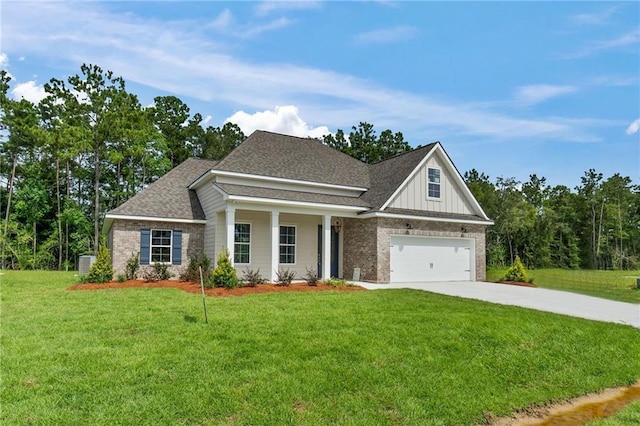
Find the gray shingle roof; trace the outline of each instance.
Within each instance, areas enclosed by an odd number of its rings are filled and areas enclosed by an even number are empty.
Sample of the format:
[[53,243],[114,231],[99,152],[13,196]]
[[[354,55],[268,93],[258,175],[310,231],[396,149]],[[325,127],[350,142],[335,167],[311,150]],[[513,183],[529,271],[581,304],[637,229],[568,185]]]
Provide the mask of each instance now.
[[216,183],[215,185],[227,194],[232,195],[243,196],[300,202],[307,202],[321,204],[329,204],[349,206],[362,207],[367,210],[370,206],[365,201],[359,198],[304,192],[248,186],[228,184]]
[[463,214],[441,212],[429,211],[415,210],[392,208],[386,208],[383,213],[388,213],[402,215],[425,217],[437,218],[444,219],[450,219],[470,221],[486,222],[486,219],[477,215]]
[[158,217],[172,219],[189,219],[204,220],[205,216],[195,191],[187,189],[189,185],[198,178],[213,168],[218,162],[202,159],[190,158],[185,161],[127,201],[118,207],[110,211],[109,214],[118,215],[152,217]]
[[256,131],[251,135],[227,156],[216,165],[215,169],[226,171],[314,182],[367,188],[370,186],[368,168],[366,164],[326,145],[317,139],[295,137],[263,131]]
[[423,159],[428,154],[436,147],[437,141],[430,144],[396,156],[375,164],[369,165],[370,187],[368,191],[363,194],[361,198],[368,203],[375,209],[379,209],[391,196]]

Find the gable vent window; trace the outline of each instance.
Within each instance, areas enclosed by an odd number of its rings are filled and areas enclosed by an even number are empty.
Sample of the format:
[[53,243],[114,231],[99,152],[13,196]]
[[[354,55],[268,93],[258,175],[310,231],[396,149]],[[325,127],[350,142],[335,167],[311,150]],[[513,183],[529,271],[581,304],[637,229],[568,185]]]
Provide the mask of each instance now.
[[251,225],[247,223],[235,223],[234,242],[234,263],[239,264],[249,264],[250,262],[251,231]]
[[436,168],[428,168],[428,183],[427,198],[431,198],[440,199],[441,195],[441,170]]
[[280,226],[279,264],[295,264],[296,240],[296,226]]

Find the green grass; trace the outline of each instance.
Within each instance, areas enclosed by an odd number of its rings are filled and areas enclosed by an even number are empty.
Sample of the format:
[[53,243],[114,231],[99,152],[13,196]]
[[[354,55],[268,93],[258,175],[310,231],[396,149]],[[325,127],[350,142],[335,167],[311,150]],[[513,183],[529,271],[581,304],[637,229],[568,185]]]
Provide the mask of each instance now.
[[485,414],[505,415],[523,407],[572,397],[611,386],[632,384],[640,375],[640,330],[631,327],[585,320],[405,289],[363,292],[280,293],[228,298],[208,298],[209,325],[203,321],[201,296],[172,289],[139,289],[80,291],[65,290],[75,280],[72,274],[49,272],[8,272],[0,278],[1,365],[0,424],[183,425],[320,425],[331,424],[384,425],[472,425],[483,421]]
[[[640,271],[618,271],[584,270],[542,269],[528,271],[528,276],[533,278],[535,284],[541,287],[567,291],[631,303],[640,303],[640,291],[636,286],[636,280],[640,275]],[[504,277],[507,268],[503,269],[488,269],[487,274],[487,281],[497,281]]]
[[608,418],[594,421],[588,423],[588,426],[636,426],[640,424],[640,401],[635,401],[620,412],[613,416]]

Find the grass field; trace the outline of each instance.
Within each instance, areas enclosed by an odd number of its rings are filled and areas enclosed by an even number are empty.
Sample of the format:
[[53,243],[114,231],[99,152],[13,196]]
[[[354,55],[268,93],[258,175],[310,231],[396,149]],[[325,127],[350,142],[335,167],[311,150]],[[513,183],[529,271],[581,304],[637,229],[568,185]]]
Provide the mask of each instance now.
[[593,421],[588,423],[588,426],[635,426],[640,425],[640,401],[635,401],[626,408],[614,416],[604,419]]
[[[636,286],[636,279],[640,277],[640,271],[617,271],[583,270],[542,269],[528,271],[530,277],[532,277],[536,285],[546,288],[569,291],[599,297],[631,303],[640,303],[640,291]],[[487,281],[499,281],[505,274],[507,268],[502,269],[488,269],[487,274]]]
[[172,289],[137,289],[82,291],[65,290],[75,280],[72,274],[49,272],[8,272],[0,277],[1,375],[0,424],[183,425],[314,425],[337,424],[380,425],[390,424],[473,425],[483,421],[487,415],[504,415],[523,407],[572,397],[611,386],[628,385],[640,377],[640,330],[631,327],[585,320],[411,290],[393,290],[362,292],[286,293],[208,299],[209,324],[204,324],[201,296]]

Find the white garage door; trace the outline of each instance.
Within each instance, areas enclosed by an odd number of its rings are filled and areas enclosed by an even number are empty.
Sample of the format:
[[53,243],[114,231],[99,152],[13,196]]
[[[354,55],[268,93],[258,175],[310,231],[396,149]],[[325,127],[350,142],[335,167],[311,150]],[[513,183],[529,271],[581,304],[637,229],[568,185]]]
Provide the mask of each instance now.
[[444,281],[468,281],[472,279],[472,240],[461,238],[440,238],[399,235],[391,236],[390,257],[390,282]]

